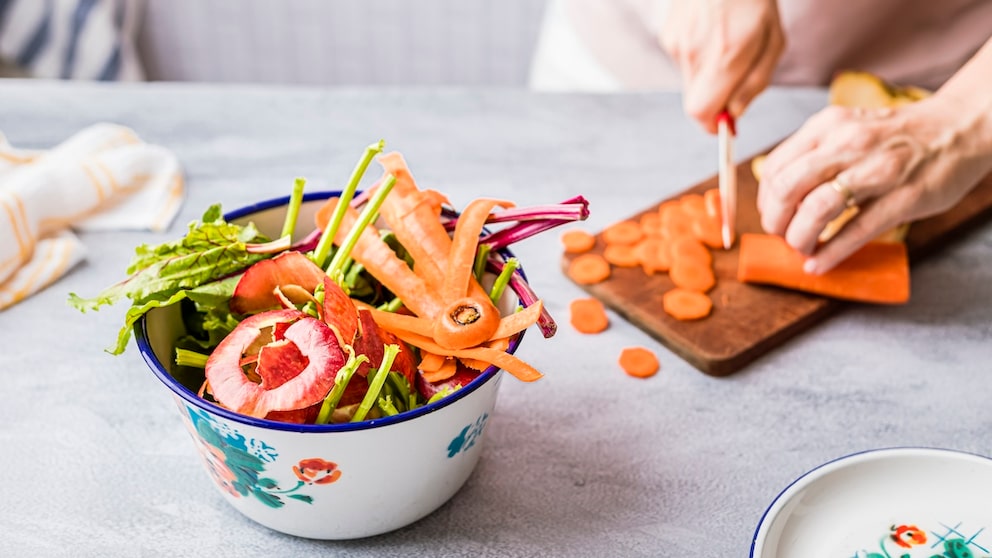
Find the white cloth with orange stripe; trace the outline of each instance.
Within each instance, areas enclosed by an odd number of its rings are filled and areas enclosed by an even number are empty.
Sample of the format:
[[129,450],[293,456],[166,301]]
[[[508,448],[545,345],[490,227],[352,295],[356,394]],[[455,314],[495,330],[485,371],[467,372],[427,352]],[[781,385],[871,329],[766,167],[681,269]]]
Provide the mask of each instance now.
[[178,159],[172,152],[160,146],[145,143],[128,127],[103,123],[85,128],[54,148],[43,151],[16,149],[0,133],[0,311],[48,286],[85,258],[85,247],[72,231],[125,230],[165,230],[178,212],[184,197],[184,180]]

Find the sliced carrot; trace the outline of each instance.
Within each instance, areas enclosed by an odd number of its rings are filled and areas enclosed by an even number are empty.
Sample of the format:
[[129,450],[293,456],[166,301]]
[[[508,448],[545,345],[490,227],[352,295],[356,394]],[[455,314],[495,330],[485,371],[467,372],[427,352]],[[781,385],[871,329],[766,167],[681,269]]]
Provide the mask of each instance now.
[[579,255],[570,262],[567,271],[569,277],[578,284],[583,285],[587,285],[599,283],[609,278],[611,273],[610,263],[603,256],[593,253]]
[[692,219],[682,208],[680,203],[664,203],[660,209],[660,224],[662,235],[667,238],[672,239],[684,236],[692,236]]
[[[474,370],[482,371],[489,367],[491,363],[482,360],[463,357],[459,359],[465,366]],[[490,341],[485,344],[486,347],[505,352],[509,346],[510,337],[503,337],[505,338],[495,339]]]
[[683,213],[687,214],[692,218],[704,217],[707,213],[705,200],[703,194],[691,193],[688,194],[685,194],[679,198],[680,207]]
[[637,243],[643,236],[643,232],[638,222],[627,220],[615,223],[603,230],[602,235],[603,240],[608,244],[623,244],[627,245]]
[[705,191],[703,195],[706,209],[706,214],[711,218],[719,220],[721,219],[722,211],[722,203],[719,188],[713,188]]
[[604,248],[603,256],[608,262],[619,267],[635,267],[640,265],[638,246],[640,244],[609,244]]
[[543,310],[543,303],[540,299],[532,304],[509,315],[501,319],[499,325],[488,341],[503,339],[520,332],[536,323],[540,317]]
[[622,349],[619,357],[618,362],[622,369],[628,374],[634,377],[645,378],[655,375],[660,368],[660,364],[655,354],[646,348],[640,347],[627,347]]
[[669,271],[669,275],[673,283],[678,287],[703,293],[707,292],[714,287],[716,283],[715,274],[710,266],[702,266],[697,262],[676,260]]
[[657,272],[667,272],[670,268],[670,243],[667,239],[661,238],[644,238],[637,246],[638,255],[643,271],[650,276]]
[[682,237],[673,240],[671,244],[671,256],[673,265],[678,261],[690,261],[707,266],[712,266],[712,255],[705,245],[697,239],[693,237]]
[[679,288],[675,288],[666,292],[663,296],[663,307],[666,313],[681,321],[697,320],[708,316],[712,310],[712,301],[706,294],[696,291]]
[[590,334],[599,333],[608,328],[609,320],[604,305],[598,299],[592,298],[581,298],[571,301],[570,306],[570,323],[578,332]]
[[778,236],[748,233],[741,236],[738,277],[741,282],[770,284],[841,299],[884,304],[902,304],[910,299],[910,285],[909,262],[905,244],[888,242],[870,242],[831,270],[821,275],[808,274],[803,271],[804,257]]
[[587,252],[592,249],[595,245],[596,240],[594,235],[584,230],[578,229],[570,229],[561,234],[560,239],[563,245],[565,253],[577,254]]
[[719,249],[723,248],[722,225],[719,220],[704,214],[693,219],[692,226],[693,236],[710,248]]
[[642,215],[639,221],[640,226],[645,237],[657,237],[661,236],[661,225],[660,214],[656,211],[651,211]]

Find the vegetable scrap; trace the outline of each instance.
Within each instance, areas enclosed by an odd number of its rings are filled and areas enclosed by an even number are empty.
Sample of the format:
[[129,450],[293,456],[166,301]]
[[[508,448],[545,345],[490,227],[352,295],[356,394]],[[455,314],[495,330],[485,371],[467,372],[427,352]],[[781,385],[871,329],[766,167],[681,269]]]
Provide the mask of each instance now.
[[[252,224],[227,223],[216,204],[177,241],[137,248],[126,279],[88,300],[71,294],[70,303],[83,312],[128,299],[132,301],[112,354],[124,352],[137,320],[154,308],[179,305],[189,332],[175,342],[176,366],[202,371],[201,397],[230,410],[254,417],[297,423],[356,422],[401,413],[449,396],[493,365],[526,382],[540,379],[541,372],[508,351],[511,341],[535,323],[546,338],[555,334],[556,324],[520,272],[518,262],[502,249],[541,232],[588,217],[588,202],[579,195],[560,204],[518,208],[510,200],[476,199],[458,214],[442,194],[418,187],[401,153],[383,153],[383,141],[367,147],[342,193],[325,201],[316,213],[314,231],[301,240],[292,238],[302,201],[303,179],[295,181],[280,238],[270,240]],[[383,175],[367,190],[358,194],[357,187],[373,159],[383,167]],[[517,295],[516,309],[504,315],[500,309],[507,287]],[[482,286],[484,274],[493,280],[488,290]]]
[[609,325],[609,320],[604,306],[602,302],[595,298],[580,298],[571,301],[570,306],[570,323],[576,330],[582,333],[591,334],[599,333],[607,329]]
[[643,347],[626,347],[621,350],[618,360],[619,365],[628,375],[639,378],[647,378],[656,374],[660,368],[660,364],[656,355],[651,351]]

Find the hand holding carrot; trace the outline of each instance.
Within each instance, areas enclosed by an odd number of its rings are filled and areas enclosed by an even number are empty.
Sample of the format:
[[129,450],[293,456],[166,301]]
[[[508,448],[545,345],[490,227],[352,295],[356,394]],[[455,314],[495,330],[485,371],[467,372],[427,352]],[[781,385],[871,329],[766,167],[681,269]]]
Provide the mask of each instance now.
[[[992,68],[992,40],[934,96],[916,103],[871,111],[831,106],[819,113],[769,155],[763,166],[757,201],[765,231],[783,236],[790,245],[808,257],[804,268],[807,273],[825,273],[876,236],[895,226],[944,211],[959,201],[992,167],[992,103],[980,81]],[[818,238],[825,226],[849,206],[857,206],[860,212],[830,240],[818,245]]]
[[682,72],[685,111],[711,133],[717,132],[717,115],[726,108],[737,119],[754,97],[767,87],[785,45],[784,35],[780,22],[776,0],[673,0],[660,35],[660,44],[678,64]]

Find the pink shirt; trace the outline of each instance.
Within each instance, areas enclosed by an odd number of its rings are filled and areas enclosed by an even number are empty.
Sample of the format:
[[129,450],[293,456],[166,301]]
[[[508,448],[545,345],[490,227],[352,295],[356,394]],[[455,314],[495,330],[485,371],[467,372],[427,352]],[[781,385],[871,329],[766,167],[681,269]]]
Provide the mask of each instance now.
[[[847,69],[866,70],[896,84],[909,84],[935,89],[965,63],[992,34],[992,0],[779,0],[779,9],[788,44],[772,82],[785,85],[826,85],[836,72]],[[657,38],[667,3],[656,0],[564,0],[569,22],[592,55],[626,87],[632,89],[651,89],[670,84],[679,73],[659,45]]]

